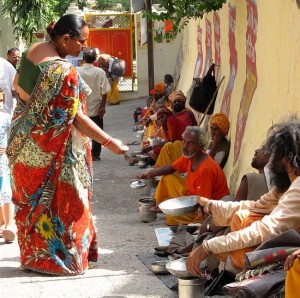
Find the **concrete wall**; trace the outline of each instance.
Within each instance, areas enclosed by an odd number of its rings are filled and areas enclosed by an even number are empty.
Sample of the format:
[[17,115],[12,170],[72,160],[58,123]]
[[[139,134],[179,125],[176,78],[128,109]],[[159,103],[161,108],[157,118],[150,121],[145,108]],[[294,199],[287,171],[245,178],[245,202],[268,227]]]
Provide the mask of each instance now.
[[[2,16],[0,19],[0,57],[5,58],[6,60],[7,54],[7,50],[12,47],[18,47],[18,46],[15,41],[13,35],[13,28],[9,19],[4,19]],[[1,7],[0,5],[0,9],[1,11]]]
[[[265,138],[268,128],[291,113],[299,111],[300,84],[298,83],[300,75],[300,25],[300,11],[295,0],[288,1],[274,0],[254,0],[238,1],[230,0],[218,12],[205,15],[202,20],[191,21],[184,31],[182,44],[183,50],[183,62],[180,79],[177,88],[187,93],[191,85],[193,77],[198,75],[203,76],[207,69],[209,58],[221,66],[217,68],[218,82],[224,76],[225,78],[219,89],[214,112],[224,111],[228,116],[231,124],[229,135],[231,143],[230,156],[225,169],[232,193],[236,188],[244,172],[254,171],[250,165],[255,149],[261,145]],[[207,116],[203,126],[207,127],[209,118]]]
[[[169,74],[174,75],[176,65],[176,61],[178,57],[178,53],[181,45],[182,34],[178,34],[174,40],[167,42],[164,40],[160,43],[154,42],[153,48],[154,64],[154,84],[162,82],[165,74]],[[137,77],[138,91],[134,93],[135,98],[147,96],[149,95],[148,78],[148,55],[147,44],[141,45],[140,40],[141,28],[140,24],[140,20],[141,14],[136,14],[135,17],[136,39],[136,53],[137,73]],[[154,26],[154,37],[155,35],[155,29],[158,25],[156,21],[153,26]]]

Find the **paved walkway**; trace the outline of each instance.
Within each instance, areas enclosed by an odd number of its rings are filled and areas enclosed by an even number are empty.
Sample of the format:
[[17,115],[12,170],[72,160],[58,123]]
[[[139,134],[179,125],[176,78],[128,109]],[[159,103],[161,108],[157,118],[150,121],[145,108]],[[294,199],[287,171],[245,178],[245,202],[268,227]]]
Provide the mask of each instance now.
[[[157,244],[154,228],[164,226],[163,214],[159,216],[158,220],[152,223],[141,223],[137,209],[138,200],[144,196],[144,190],[135,190],[129,187],[129,181],[135,177],[141,171],[137,165],[129,167],[123,156],[114,155],[104,148],[101,161],[94,162],[94,183],[93,212],[97,229],[99,250],[100,256],[97,266],[81,276],[67,277],[46,276],[32,272],[22,272],[18,270],[19,262],[19,251],[17,243],[7,244],[0,238],[0,298],[29,297],[70,297],[75,298],[100,297],[107,298],[124,297],[128,298],[139,297],[153,298],[158,297],[178,297],[178,295],[165,286],[156,276],[143,265],[136,255],[151,252]],[[107,106],[107,114],[104,120],[105,130],[113,136],[122,139],[126,143],[138,140],[132,129],[133,123],[133,111],[138,106],[144,106],[145,99],[136,99],[128,101],[122,101],[120,105]],[[138,150],[139,146],[130,146],[130,150]]]

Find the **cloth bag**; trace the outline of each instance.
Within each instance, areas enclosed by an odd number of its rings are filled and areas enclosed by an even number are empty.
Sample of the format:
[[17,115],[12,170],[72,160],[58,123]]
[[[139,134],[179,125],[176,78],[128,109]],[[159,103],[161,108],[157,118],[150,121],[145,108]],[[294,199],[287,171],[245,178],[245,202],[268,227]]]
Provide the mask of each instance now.
[[109,72],[114,75],[118,77],[122,77],[125,73],[126,69],[126,64],[125,60],[120,59],[116,58],[110,58],[112,59],[110,64],[109,67]]
[[[212,64],[207,73],[204,77],[203,79],[198,79],[193,89],[189,102],[190,107],[191,107],[198,112],[202,113],[206,113],[205,112],[213,97],[217,89],[217,85],[215,77],[215,73],[214,70],[215,64]],[[215,96],[213,102],[210,107],[207,113],[209,116],[213,113],[215,102],[215,100],[217,96]]]

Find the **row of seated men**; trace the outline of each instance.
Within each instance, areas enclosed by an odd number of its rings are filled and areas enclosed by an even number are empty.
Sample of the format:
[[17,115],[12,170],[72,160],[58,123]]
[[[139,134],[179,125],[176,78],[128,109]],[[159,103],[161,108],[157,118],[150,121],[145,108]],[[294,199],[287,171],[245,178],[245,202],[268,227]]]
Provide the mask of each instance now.
[[[139,174],[138,178],[150,178],[156,176],[162,176],[155,193],[157,205],[164,200],[185,195],[198,195],[200,204],[213,219],[214,224],[231,228],[231,233],[204,241],[190,253],[187,264],[189,271],[196,275],[202,275],[199,265],[205,258],[212,254],[227,264],[227,269],[235,274],[244,269],[244,259],[245,253],[252,251],[261,243],[289,229],[294,229],[300,226],[294,216],[287,214],[287,206],[280,204],[281,200],[295,200],[294,196],[288,196],[291,189],[291,183],[297,183],[299,174],[292,175],[291,172],[298,173],[300,160],[296,149],[298,145],[280,148],[288,157],[283,156],[278,160],[272,159],[270,168],[272,176],[272,186],[264,170],[269,158],[278,154],[276,147],[283,146],[287,131],[291,130],[288,146],[297,139],[292,134],[300,134],[294,128],[299,126],[299,119],[295,118],[274,126],[264,145],[255,151],[252,166],[258,169],[259,173],[246,174],[243,178],[236,194],[228,199],[229,192],[225,175],[220,166],[230,151],[216,150],[205,151],[206,145],[206,135],[203,129],[196,126],[187,126],[182,135],[181,140],[169,141],[162,146],[154,164],[155,169]],[[220,130],[225,138],[229,128],[228,118],[222,113],[216,113],[210,121],[212,140],[212,144],[215,137],[214,131]],[[183,217],[166,217],[166,224],[171,225],[176,225],[180,223],[203,222],[205,216],[196,212]],[[290,162],[290,155],[287,150],[294,151],[294,160]],[[160,119],[160,109],[156,113],[156,119]],[[210,156],[210,152],[215,153],[216,161]],[[278,165],[284,157],[288,162]],[[187,177],[182,177],[179,173],[187,173]],[[285,223],[287,217],[291,217],[289,223]],[[173,94],[175,100],[179,92]],[[281,143],[275,141],[281,137]],[[171,107],[175,105],[171,100]],[[274,131],[281,132],[275,135]]]

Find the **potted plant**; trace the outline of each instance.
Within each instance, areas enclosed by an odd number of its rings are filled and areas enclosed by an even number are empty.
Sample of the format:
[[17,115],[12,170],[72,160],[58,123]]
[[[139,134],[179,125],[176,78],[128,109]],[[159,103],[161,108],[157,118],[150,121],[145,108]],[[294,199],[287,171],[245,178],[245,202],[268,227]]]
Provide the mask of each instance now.
[[37,37],[35,38],[42,39],[45,37],[45,33],[42,31],[38,31],[40,32],[36,32],[33,34]]

